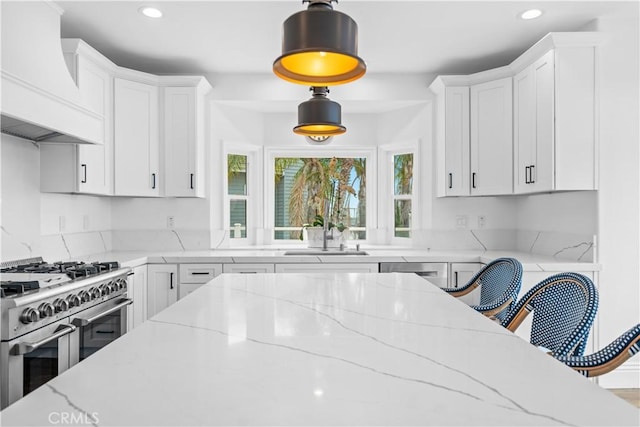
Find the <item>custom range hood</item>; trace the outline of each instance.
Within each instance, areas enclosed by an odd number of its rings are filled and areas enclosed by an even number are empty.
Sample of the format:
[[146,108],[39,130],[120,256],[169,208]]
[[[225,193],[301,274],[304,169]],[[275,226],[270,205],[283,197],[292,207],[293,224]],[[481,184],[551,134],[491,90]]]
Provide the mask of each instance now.
[[3,133],[36,142],[41,142],[103,144],[104,120],[102,116],[97,114],[83,106],[80,92],[68,70],[62,52],[60,36],[60,17],[63,10],[50,1],[0,1],[2,51],[1,56],[1,129]]

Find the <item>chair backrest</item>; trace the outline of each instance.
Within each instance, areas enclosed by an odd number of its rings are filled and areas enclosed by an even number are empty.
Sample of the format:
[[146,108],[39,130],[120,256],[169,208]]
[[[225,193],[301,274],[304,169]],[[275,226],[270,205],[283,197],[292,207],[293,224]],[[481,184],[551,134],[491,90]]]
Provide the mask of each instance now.
[[597,290],[592,282],[588,277],[575,273],[561,273],[549,277],[536,285],[523,296],[513,309],[508,314],[501,324],[513,332],[532,310],[534,314],[532,321],[530,342],[534,345],[544,347],[552,351],[554,355],[561,356],[568,355],[579,356],[583,355],[590,330],[596,315],[598,304],[598,295]]
[[498,308],[504,306],[502,310],[494,315],[498,319],[502,320],[515,304],[521,287],[522,277],[522,266],[520,262],[513,258],[499,258],[490,262],[471,279],[470,283],[477,282],[480,286],[480,301],[478,306],[483,308],[490,307]]

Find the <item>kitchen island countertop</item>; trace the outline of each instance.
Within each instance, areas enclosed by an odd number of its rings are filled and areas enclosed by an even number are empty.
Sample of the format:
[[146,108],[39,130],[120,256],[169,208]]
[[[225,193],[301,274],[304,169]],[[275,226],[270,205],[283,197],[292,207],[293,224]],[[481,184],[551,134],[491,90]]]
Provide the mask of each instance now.
[[578,425],[638,425],[639,411],[449,295],[415,275],[370,273],[222,275],[1,412],[3,425],[52,425],[73,415],[81,424],[106,426],[141,425]]

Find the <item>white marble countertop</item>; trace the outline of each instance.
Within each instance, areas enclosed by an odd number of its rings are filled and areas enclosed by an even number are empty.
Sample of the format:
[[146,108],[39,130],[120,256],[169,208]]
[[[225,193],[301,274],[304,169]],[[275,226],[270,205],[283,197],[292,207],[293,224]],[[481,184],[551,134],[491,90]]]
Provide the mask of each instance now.
[[144,425],[515,425],[639,425],[639,411],[414,274],[327,274],[269,274],[220,276],[3,411],[1,425],[49,425],[60,419],[60,413],[85,415],[88,424],[103,426]]
[[521,262],[525,271],[600,271],[600,265],[596,263],[559,260],[549,256],[513,251],[505,251],[454,250],[446,251],[379,246],[365,247],[361,248],[370,255],[285,255],[286,251],[291,249],[265,247],[255,248],[174,251],[170,252],[144,251],[127,251],[109,252],[80,257],[83,260],[89,261],[100,260],[114,260],[131,267],[145,264],[170,263],[369,263],[392,262],[478,262],[487,263],[499,257],[514,257]]

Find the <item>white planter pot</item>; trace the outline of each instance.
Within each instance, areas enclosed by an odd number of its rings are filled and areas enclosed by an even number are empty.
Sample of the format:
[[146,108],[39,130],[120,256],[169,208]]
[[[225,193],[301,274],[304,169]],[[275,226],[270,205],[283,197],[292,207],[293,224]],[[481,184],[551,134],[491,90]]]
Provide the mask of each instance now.
[[[308,243],[308,247],[313,248],[323,248],[323,233],[324,231],[322,227],[309,227],[304,229],[303,238]],[[336,229],[338,228],[333,228],[328,232],[327,247],[330,248],[339,248],[341,243],[346,244],[349,230],[345,229],[341,232]]]

